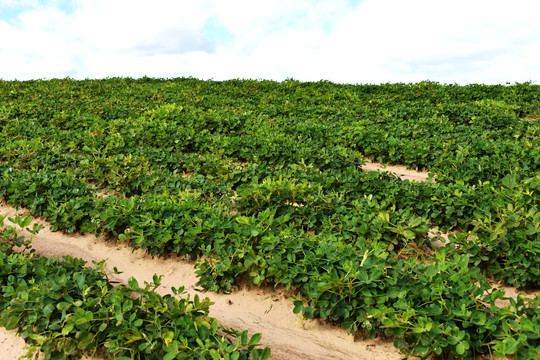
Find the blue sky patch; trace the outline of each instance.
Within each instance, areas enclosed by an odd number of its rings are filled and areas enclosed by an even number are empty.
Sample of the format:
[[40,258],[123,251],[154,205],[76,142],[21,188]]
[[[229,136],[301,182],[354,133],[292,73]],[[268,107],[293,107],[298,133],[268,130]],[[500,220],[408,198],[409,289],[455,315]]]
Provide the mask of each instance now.
[[216,17],[211,17],[206,24],[204,31],[204,35],[205,39],[212,43],[214,45],[227,45],[233,42],[233,36],[226,28],[220,20]]
[[0,9],[0,21],[4,21],[10,23],[21,13],[26,10],[28,10],[21,7],[11,7],[1,6]]
[[37,1],[32,4],[22,3],[24,4],[8,5],[0,5],[0,21],[4,21],[9,23],[13,23],[21,13],[23,13],[27,11],[38,10],[46,8],[51,8],[63,11],[67,14],[71,13],[77,8],[73,1],[65,0],[49,1],[45,0],[43,1]]

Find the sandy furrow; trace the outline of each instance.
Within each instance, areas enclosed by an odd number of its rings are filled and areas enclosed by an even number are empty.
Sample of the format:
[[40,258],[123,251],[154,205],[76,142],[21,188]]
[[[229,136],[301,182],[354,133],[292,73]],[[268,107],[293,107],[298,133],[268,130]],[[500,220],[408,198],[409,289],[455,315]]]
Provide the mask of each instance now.
[[366,164],[362,165],[361,167],[363,171],[375,171],[380,170],[384,172],[389,172],[394,174],[400,177],[401,179],[406,180],[423,182],[428,181],[429,177],[429,173],[426,171],[418,171],[409,169],[404,165],[392,165],[375,162],[365,158]]
[[26,344],[22,338],[18,337],[15,330],[7,330],[0,326],[0,347],[2,354],[2,359],[11,360],[15,360],[24,355],[26,352],[24,348]]
[[[130,276],[135,277],[141,285],[145,281],[151,281],[153,274],[165,275],[162,284],[158,291],[163,294],[168,293],[171,287],[184,286],[189,294],[208,297],[215,303],[211,308],[211,316],[215,317],[222,325],[240,330],[247,329],[251,334],[259,332],[263,334],[263,343],[272,348],[272,358],[294,360],[309,359],[397,359],[401,357],[399,351],[394,348],[391,341],[359,339],[347,334],[343,329],[323,323],[319,320],[307,320],[302,322],[292,311],[293,307],[288,292],[283,289],[263,288],[242,289],[231,294],[201,293],[195,289],[196,278],[193,264],[177,258],[162,259],[150,257],[140,250],[133,251],[128,245],[108,242],[91,235],[69,235],[49,231],[50,224],[43,220],[38,219],[34,221],[44,225],[32,245],[36,252],[44,256],[58,256],[69,255],[82,258],[90,262],[107,260],[107,268],[111,273],[114,266],[124,273],[112,276],[112,279],[126,283]],[[21,341],[5,340],[4,333],[0,333],[0,345],[20,349]],[[12,216],[24,213],[4,204],[0,204],[0,213]],[[8,360],[16,359],[16,355],[2,358]]]

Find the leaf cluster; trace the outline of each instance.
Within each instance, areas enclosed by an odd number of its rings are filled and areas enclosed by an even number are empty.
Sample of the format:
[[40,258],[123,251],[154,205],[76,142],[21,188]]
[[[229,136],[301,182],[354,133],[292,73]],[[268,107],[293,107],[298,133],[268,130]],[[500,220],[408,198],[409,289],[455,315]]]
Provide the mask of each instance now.
[[[80,358],[84,355],[120,359],[187,359],[191,358],[210,359],[267,359],[271,351],[259,348],[260,333],[248,338],[247,331],[239,332],[224,328],[208,315],[211,303],[208,298],[201,299],[196,294],[193,299],[185,295],[183,287],[172,289],[173,295],[160,296],[156,291],[161,282],[161,276],[154,275],[153,280],[141,287],[133,277],[126,285],[113,283],[104,271],[105,263],[100,262],[89,268],[84,260],[66,256],[62,259],[38,257],[33,254],[11,254],[11,248],[19,241],[12,242],[14,233],[21,233],[15,226],[9,225],[0,231],[1,248],[0,259],[0,285],[2,289],[0,300],[1,325],[9,329],[15,329],[32,348],[43,352],[46,359]],[[12,220],[20,227],[30,224],[31,216]]]

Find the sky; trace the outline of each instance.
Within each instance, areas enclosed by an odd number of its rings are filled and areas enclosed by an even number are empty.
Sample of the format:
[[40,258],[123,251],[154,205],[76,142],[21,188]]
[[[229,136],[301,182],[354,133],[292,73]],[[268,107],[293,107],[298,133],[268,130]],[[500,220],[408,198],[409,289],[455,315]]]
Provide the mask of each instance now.
[[254,79],[315,81],[326,80],[338,83],[367,84],[430,81],[452,84],[500,84],[530,81],[540,83],[540,0],[264,0],[38,0],[0,0],[0,80],[48,79],[53,78],[159,77],[164,78],[187,77],[218,80],[237,79]]

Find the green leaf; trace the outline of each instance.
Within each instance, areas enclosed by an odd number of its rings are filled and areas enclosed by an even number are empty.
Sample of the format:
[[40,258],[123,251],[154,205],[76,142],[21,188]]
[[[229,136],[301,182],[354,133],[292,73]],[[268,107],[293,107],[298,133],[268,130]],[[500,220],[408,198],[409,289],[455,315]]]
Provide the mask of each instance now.
[[77,347],[80,349],[85,349],[93,342],[94,338],[94,336],[88,332],[85,332],[83,336],[82,334],[77,344]]
[[508,337],[503,340],[503,350],[505,354],[509,354],[511,355],[516,353],[517,351],[518,342],[516,339]]
[[419,344],[414,347],[414,351],[416,355],[423,357],[429,353],[430,348],[427,346]]
[[66,302],[61,302],[57,304],[57,309],[61,311],[65,311],[69,309],[69,308],[73,305]]
[[471,317],[471,321],[475,324],[480,326],[485,324],[487,319],[486,316],[487,315],[483,312],[474,312]]
[[294,304],[293,313],[298,314],[302,311],[303,307],[303,301],[299,300],[296,300],[292,303]]
[[404,229],[403,234],[405,238],[411,240],[409,239],[414,239],[415,237],[414,232],[410,230],[405,230]]
[[130,299],[129,299],[125,301],[122,306],[122,311],[125,313],[129,312],[132,309],[133,305],[133,301]]
[[132,288],[134,289],[138,289],[139,288],[139,284],[137,280],[133,277],[130,277],[128,281],[128,285]]
[[265,347],[267,348],[264,348],[260,357],[261,360],[265,360],[269,359],[269,358],[271,354],[271,349],[269,347]]
[[260,333],[255,333],[250,339],[248,345],[248,347],[252,347],[258,345],[262,337],[262,334]]
[[65,336],[70,333],[73,329],[75,325],[76,324],[72,322],[67,324],[62,328],[62,335]]
[[217,351],[218,350],[212,349],[211,349],[209,353],[212,358],[212,359],[216,360],[220,360],[221,358]]
[[234,219],[240,224],[247,225],[250,223],[250,218],[243,216],[238,216]]
[[171,360],[175,358],[177,353],[176,351],[172,352],[167,352],[163,358],[163,360]]
[[248,345],[248,332],[246,331],[242,331],[240,334],[240,344],[243,348],[244,347]]

